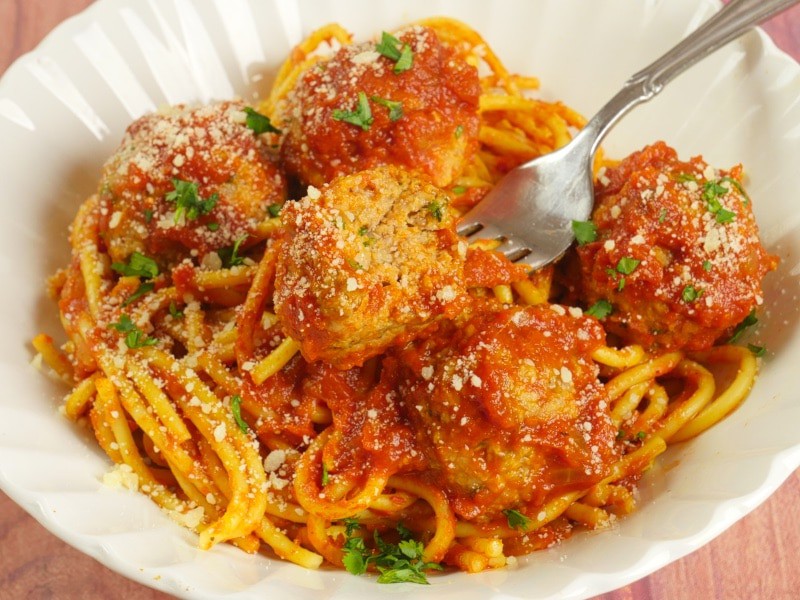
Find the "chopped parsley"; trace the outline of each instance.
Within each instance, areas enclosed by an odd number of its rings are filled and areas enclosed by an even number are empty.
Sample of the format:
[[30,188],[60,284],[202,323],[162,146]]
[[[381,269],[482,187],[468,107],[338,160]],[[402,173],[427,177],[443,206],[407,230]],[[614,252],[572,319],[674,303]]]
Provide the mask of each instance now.
[[616,267],[616,271],[621,274],[626,275],[630,275],[637,268],[641,261],[630,257],[622,257],[618,262]]
[[242,265],[244,261],[243,257],[239,256],[238,252],[241,245],[245,240],[247,236],[243,236],[235,240],[234,244],[231,246],[224,247],[218,250],[217,253],[221,260],[225,268],[230,268],[238,265]]
[[691,182],[689,181],[697,182],[697,178],[694,174],[688,173],[678,173],[672,175],[673,179],[679,182]]
[[366,225],[362,225],[358,230],[358,234],[359,236],[363,236],[367,234],[368,232],[368,226]]
[[274,203],[267,206],[267,210],[271,218],[276,218],[280,215],[283,205],[278,203]]
[[710,272],[712,269],[712,264],[709,260],[704,260],[702,264],[702,268],[707,272]]
[[467,192],[467,188],[464,186],[455,186],[450,190],[456,195],[462,195]]
[[154,284],[151,282],[145,282],[140,284],[136,290],[122,303],[121,307],[126,307],[137,299],[154,290]]
[[321,484],[323,487],[328,485],[329,481],[329,472],[325,463],[323,461],[322,466]]
[[152,259],[135,250],[130,256],[127,264],[119,262],[112,263],[111,268],[124,276],[133,276],[142,277],[148,279],[158,276],[159,270],[157,263]]
[[125,342],[129,348],[134,349],[153,345],[157,343],[157,339],[149,337],[140,330],[127,314],[122,314],[118,322],[109,324],[108,327],[113,328],[122,333],[126,333]]
[[247,433],[249,431],[249,427],[246,421],[242,418],[241,411],[241,404],[242,400],[239,395],[234,395],[231,399],[230,405],[233,416],[239,428],[243,433]]
[[393,73],[398,74],[410,69],[413,64],[413,52],[411,48],[408,44],[404,44],[397,38],[386,31],[382,32],[381,41],[377,44],[376,49],[381,55],[395,62]]
[[214,232],[218,230],[220,226],[220,224],[216,222],[210,222],[206,224],[207,229],[210,231]]
[[665,221],[667,217],[667,209],[663,207],[660,211],[658,219],[659,224],[663,224]]
[[154,213],[152,209],[145,209],[143,213],[144,215],[145,222],[149,224],[152,220]]
[[355,111],[348,111],[340,109],[335,109],[332,114],[334,120],[342,121],[363,128],[361,129],[367,132],[374,121],[366,94],[363,91],[358,93],[358,104]]
[[513,529],[526,531],[530,524],[530,519],[518,511],[513,509],[506,509],[501,512],[506,516],[508,525]]
[[590,308],[585,311],[585,314],[592,316],[600,320],[602,320],[613,312],[613,308],[610,302],[606,300],[602,299],[594,303]]
[[209,214],[213,210],[219,199],[218,195],[215,193],[206,199],[202,199],[199,194],[197,183],[185,181],[177,179],[173,179],[174,190],[166,194],[165,199],[169,202],[175,202],[176,206],[176,210],[174,216],[174,222],[178,223],[185,217],[186,220],[193,220],[203,215]]
[[766,352],[766,348],[762,346],[752,344],[748,344],[747,347],[755,357],[763,357]]
[[692,285],[688,284],[683,288],[681,296],[683,301],[688,303],[696,301],[702,294],[703,292]]
[[281,130],[272,125],[269,117],[258,112],[252,108],[246,107],[244,110],[246,114],[246,126],[250,129],[257,135],[267,132],[280,134]]
[[572,220],[572,230],[579,245],[582,245],[596,241],[597,237],[597,232],[595,224],[591,221],[582,221]]
[[423,561],[424,547],[422,543],[413,539],[409,530],[400,524],[396,527],[401,540],[396,544],[385,542],[376,530],[373,535],[375,550],[367,548],[364,538],[356,535],[356,531],[359,527],[358,523],[353,521],[345,521],[346,533],[347,538],[343,546],[343,563],[348,572],[358,575],[365,573],[369,564],[374,564],[380,574],[377,583],[397,583],[406,582],[422,584],[429,584],[424,571],[431,569],[442,570],[442,566],[437,563]]
[[389,111],[389,119],[394,122],[400,119],[403,115],[402,101],[394,101],[376,96],[371,96],[371,100],[376,103],[387,108]]
[[441,221],[443,217],[443,208],[441,204],[436,201],[432,201],[434,202],[429,203],[426,207],[429,212],[437,221]]
[[463,135],[464,128],[460,124],[456,126],[454,133],[455,138],[458,139]]
[[169,313],[173,319],[180,319],[184,317],[184,313],[177,308],[177,304],[173,301],[171,301],[169,307]]
[[708,181],[703,185],[703,198],[706,202],[710,212],[715,215],[716,221],[721,224],[728,223],[736,217],[735,213],[724,208],[720,203],[719,198],[727,194],[730,190],[721,183],[731,178],[723,178],[723,179]]
[[755,313],[755,309],[752,309],[746,318],[736,326],[733,333],[727,343],[734,343],[739,339],[746,329],[756,324],[758,320]]

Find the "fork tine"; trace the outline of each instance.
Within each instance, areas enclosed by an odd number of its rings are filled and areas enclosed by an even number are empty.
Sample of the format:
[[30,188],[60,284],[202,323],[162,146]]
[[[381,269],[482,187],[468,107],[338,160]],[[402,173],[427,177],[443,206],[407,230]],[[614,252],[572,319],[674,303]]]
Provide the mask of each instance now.
[[532,249],[526,244],[515,238],[506,238],[502,244],[496,248],[496,251],[500,252],[506,256],[511,262],[519,262],[532,253]]

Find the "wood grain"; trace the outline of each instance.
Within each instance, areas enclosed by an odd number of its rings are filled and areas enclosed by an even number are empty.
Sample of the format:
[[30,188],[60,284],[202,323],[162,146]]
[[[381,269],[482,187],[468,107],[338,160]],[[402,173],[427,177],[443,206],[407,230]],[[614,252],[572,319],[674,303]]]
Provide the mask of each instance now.
[[[599,600],[662,599],[746,599],[789,600],[800,596],[800,472],[796,472],[768,501],[716,539],[692,554],[633,584],[598,597]],[[70,547],[49,533],[4,494],[0,494],[0,598],[33,600],[57,598],[152,600],[169,597],[124,578]],[[21,54],[30,50],[58,23],[92,3],[88,0],[0,0],[0,74]],[[800,8],[796,7],[767,23],[765,28],[781,48],[800,60]]]

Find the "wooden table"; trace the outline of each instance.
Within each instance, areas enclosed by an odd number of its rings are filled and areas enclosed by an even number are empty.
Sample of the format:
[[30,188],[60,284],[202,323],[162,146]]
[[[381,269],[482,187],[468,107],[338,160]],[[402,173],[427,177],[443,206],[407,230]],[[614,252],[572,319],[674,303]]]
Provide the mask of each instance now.
[[[696,552],[631,585],[599,597],[605,600],[653,598],[664,599],[791,599],[800,598],[800,472],[796,472],[768,501],[716,539]],[[115,598],[134,600],[164,599],[168,596],[123,578],[54,537],[6,496],[0,494],[0,598],[33,600],[56,598],[80,598],[88,600]],[[0,74],[20,55],[30,50],[59,22],[89,5],[91,0],[0,0]],[[796,7],[766,24],[765,28],[781,48],[800,61],[800,7]],[[797,428],[800,424],[786,424]]]

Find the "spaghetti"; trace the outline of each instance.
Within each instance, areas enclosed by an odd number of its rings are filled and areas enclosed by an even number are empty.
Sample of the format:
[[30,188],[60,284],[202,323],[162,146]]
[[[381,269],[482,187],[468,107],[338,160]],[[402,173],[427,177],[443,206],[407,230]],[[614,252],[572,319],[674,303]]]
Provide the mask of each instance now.
[[[531,274],[505,260],[488,240],[469,247],[453,233],[453,222],[514,166],[565,144],[585,120],[565,105],[535,99],[536,78],[512,75],[475,31],[451,19],[435,18],[370,43],[356,44],[338,24],[319,29],[292,51],[258,112],[237,101],[196,108],[179,106],[131,125],[121,149],[107,162],[99,192],[80,206],[71,232],[72,262],[49,281],[69,340],[60,349],[50,336],[38,335],[32,343],[56,375],[73,387],[64,404],[68,419],[88,418],[99,444],[120,470],[113,478],[141,491],[182,524],[198,532],[202,549],[227,541],[250,553],[266,545],[278,556],[310,569],[327,562],[356,573],[377,569],[380,581],[425,581],[424,571],[449,565],[470,573],[505,566],[511,557],[545,547],[568,536],[575,527],[603,528],[635,508],[635,483],[670,443],[691,439],[726,416],[747,396],[758,363],[750,350],[728,345],[686,348],[658,335],[627,338],[625,320],[607,318],[614,306],[671,328],[670,311],[653,314],[642,304],[645,258],[608,264],[605,280],[580,267],[581,254],[596,257],[638,236],[632,215],[618,228],[619,197],[644,168],[668,172],[666,160],[627,159],[617,166],[598,156],[597,175],[608,201],[578,251],[559,265]],[[696,161],[675,195],[712,190],[716,218],[751,220],[747,203],[731,208],[740,172],[704,174]],[[761,249],[751,293],[732,322],[715,322],[710,341],[723,339],[757,303],[761,276],[774,266]],[[309,188],[302,201],[286,201],[284,170]],[[716,265],[735,274],[743,256],[728,253]],[[421,76],[444,78],[435,93],[418,87]],[[727,381],[714,373],[721,363],[735,373]],[[753,248],[758,242],[754,222],[745,233]]]

